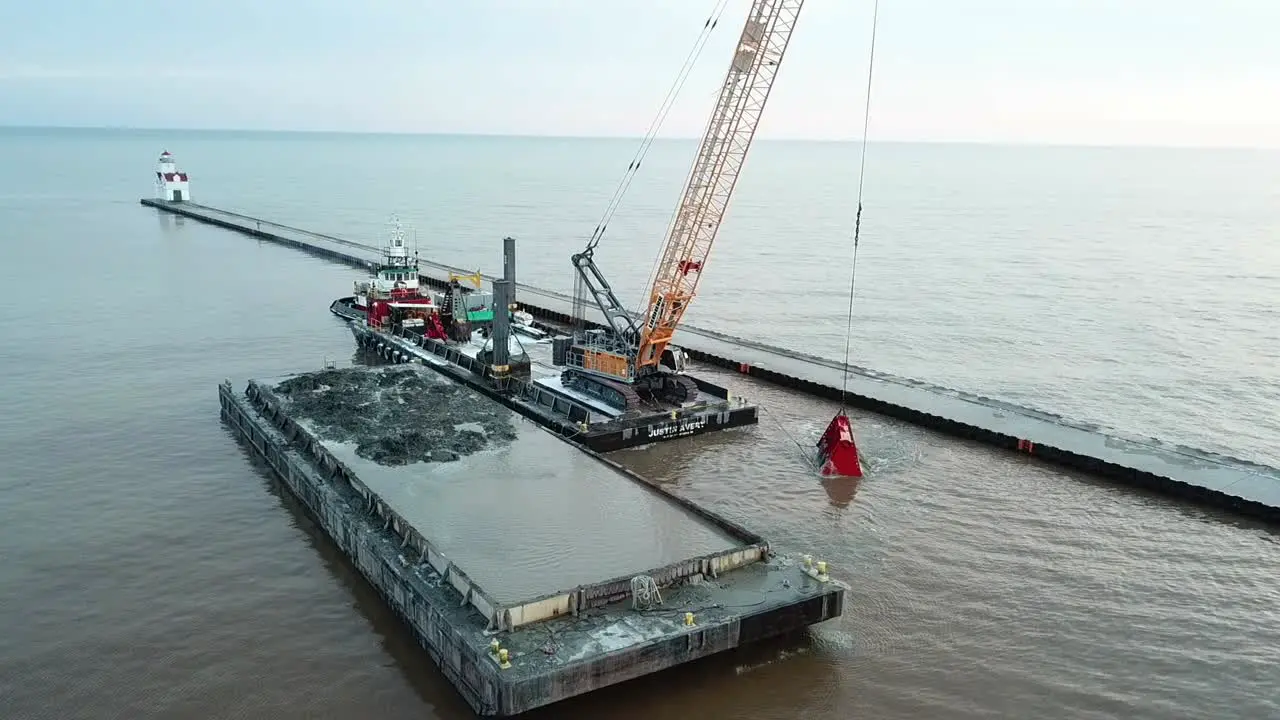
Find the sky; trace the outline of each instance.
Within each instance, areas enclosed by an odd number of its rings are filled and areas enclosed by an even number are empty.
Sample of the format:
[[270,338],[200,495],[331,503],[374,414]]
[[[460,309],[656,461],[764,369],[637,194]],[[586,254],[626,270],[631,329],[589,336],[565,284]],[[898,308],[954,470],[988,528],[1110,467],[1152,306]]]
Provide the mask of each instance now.
[[[639,137],[646,131],[717,0],[273,0],[40,0],[0,0],[0,125],[254,129]],[[871,140],[1004,142],[1069,144],[1280,147],[1280,0],[881,0],[871,110]],[[873,0],[807,0],[762,122],[762,138],[853,139],[861,138]],[[695,137],[701,132],[751,0],[730,1],[661,132],[663,136]]]

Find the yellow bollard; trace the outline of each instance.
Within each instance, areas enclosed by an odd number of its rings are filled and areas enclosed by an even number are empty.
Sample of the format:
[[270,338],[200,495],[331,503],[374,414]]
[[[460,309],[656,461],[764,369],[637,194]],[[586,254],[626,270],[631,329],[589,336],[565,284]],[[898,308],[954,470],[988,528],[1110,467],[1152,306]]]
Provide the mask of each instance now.
[[802,561],[804,569],[809,569],[812,564],[812,556],[808,554],[802,555]]
[[498,650],[498,663],[501,668],[505,669],[510,667],[509,656],[508,650],[504,648]]
[[827,565],[826,561],[817,561],[817,571],[819,575],[827,575]]
[[491,640],[490,647],[490,652],[496,654],[499,652],[500,646],[500,641],[496,639]]
[[684,623],[687,626],[694,626],[694,614],[691,612],[685,612]]

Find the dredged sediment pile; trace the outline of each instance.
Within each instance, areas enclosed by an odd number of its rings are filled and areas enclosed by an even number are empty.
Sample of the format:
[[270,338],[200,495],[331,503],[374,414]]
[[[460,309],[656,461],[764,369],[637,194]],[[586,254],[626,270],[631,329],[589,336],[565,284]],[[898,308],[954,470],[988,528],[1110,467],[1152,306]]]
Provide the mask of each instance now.
[[357,456],[382,465],[403,465],[416,462],[451,462],[483,450],[506,447],[517,437],[511,411],[474,391],[421,369],[401,365],[376,368],[347,368],[317,371],[294,376],[278,384],[273,390],[289,404],[291,414],[307,420],[322,440],[355,444]]

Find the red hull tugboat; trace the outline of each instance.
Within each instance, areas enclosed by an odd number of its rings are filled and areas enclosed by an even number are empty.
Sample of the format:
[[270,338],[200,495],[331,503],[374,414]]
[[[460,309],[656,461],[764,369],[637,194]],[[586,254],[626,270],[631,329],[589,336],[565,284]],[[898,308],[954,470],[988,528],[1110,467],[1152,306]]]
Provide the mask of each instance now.
[[420,285],[419,264],[415,253],[411,256],[405,242],[406,235],[398,220],[393,218],[389,243],[383,249],[383,260],[370,278],[356,282],[350,307],[364,315],[369,326],[377,329],[390,324],[394,316],[406,326],[420,326],[428,336],[443,337],[444,333],[438,315],[438,308],[430,295],[423,293]]

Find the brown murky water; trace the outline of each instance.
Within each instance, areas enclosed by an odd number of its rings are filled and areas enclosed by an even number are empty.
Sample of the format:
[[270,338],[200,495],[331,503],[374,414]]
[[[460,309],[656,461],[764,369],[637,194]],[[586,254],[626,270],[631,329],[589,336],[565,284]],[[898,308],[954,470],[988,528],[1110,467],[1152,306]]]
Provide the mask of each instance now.
[[[806,469],[793,438],[808,444],[834,407],[705,368],[770,409],[758,427],[623,452],[626,464],[767,534],[782,549],[815,553],[853,586],[845,616],[809,633],[611,689],[536,713],[538,717],[644,718],[676,712],[728,718],[1019,717],[1041,712],[1064,717],[1270,717],[1276,712],[1275,669],[1280,652],[1274,581],[1275,535],[1254,527],[876,418],[859,417],[858,427],[871,472],[862,482],[821,480]],[[7,718],[200,717],[467,718],[470,713],[373,592],[217,422],[211,393],[203,393],[207,412],[173,413],[170,432],[200,442],[177,454],[161,436],[137,446],[134,461],[104,468],[97,447],[126,440],[138,427],[75,428],[83,442],[64,450],[58,467],[96,475],[95,483],[55,479],[35,465],[17,468],[31,483],[8,490],[24,497],[24,518],[7,511],[6,633],[0,645]]]
[[[40,297],[41,303],[11,303],[0,321],[0,687],[0,718],[8,719],[293,718],[461,720],[472,715],[369,588],[279,492],[218,420],[216,384],[225,377],[276,376],[352,357],[352,336],[323,310],[353,279],[347,269],[209,228],[158,219],[131,201],[146,186],[145,166],[137,183],[104,181],[98,200],[67,200],[58,176],[24,175],[0,195],[0,226],[22,230],[0,242],[0,278],[13,298]],[[1280,717],[1280,582],[1276,581],[1277,536],[1273,531],[878,418],[858,416],[858,433],[871,470],[861,483],[821,481],[806,470],[794,441],[812,443],[834,406],[709,370],[768,408],[758,427],[622,453],[623,462],[769,536],[780,549],[821,555],[851,587],[845,616],[808,634],[611,689],[536,714],[540,717],[642,718],[688,716],[758,720],[777,718],[1263,718]],[[113,178],[129,157],[153,158],[154,138],[125,145],[80,175]],[[71,167],[91,155],[36,148],[22,168]],[[48,294],[47,247],[66,248],[65,293]],[[1047,393],[1066,394],[1086,380],[1039,373]],[[912,307],[893,319],[900,329],[932,313]],[[317,179],[316,197],[341,197]],[[71,164],[44,163],[50,152]]]

